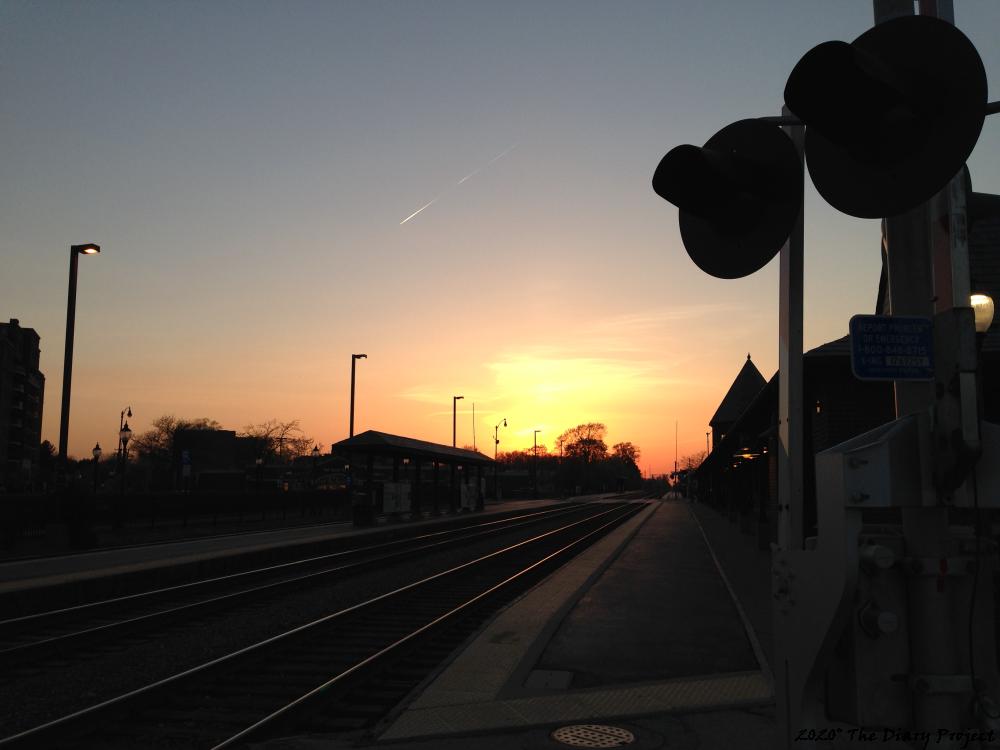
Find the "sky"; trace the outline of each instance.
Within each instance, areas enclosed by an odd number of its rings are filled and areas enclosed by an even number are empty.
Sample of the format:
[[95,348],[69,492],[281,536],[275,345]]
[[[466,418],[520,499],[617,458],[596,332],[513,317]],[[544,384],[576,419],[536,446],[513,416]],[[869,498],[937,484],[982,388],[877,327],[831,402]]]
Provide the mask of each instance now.
[[[650,177],[665,152],[681,143],[700,144],[733,120],[779,113],[786,76],[809,48],[828,39],[852,40],[873,25],[872,0],[682,2],[294,0],[290,2],[4,0],[0,5],[0,320],[15,319],[39,332],[46,385],[42,438],[58,443],[69,245],[95,242],[103,252],[80,259],[69,453],[86,457],[95,443],[114,449],[121,409],[132,406],[132,429],[142,432],[160,415],[213,418],[230,430],[271,419],[294,420],[324,448],[348,436],[351,353],[369,355],[358,363],[355,432],[374,429],[450,445],[453,395],[459,395],[457,442],[490,453],[497,423],[502,450],[530,448],[534,436],[553,451],[558,434],[584,421],[606,423],[608,445],[627,440],[639,445],[643,472],[670,472],[675,458],[704,450],[708,421],[749,353],[766,379],[777,370],[778,261],[739,281],[709,278],[690,261],[679,238],[676,209],[652,193]],[[806,183],[805,348],[844,336],[852,314],[874,312],[879,267],[879,222],[840,215]],[[983,54],[993,100],[1000,97],[1000,2],[956,0],[956,22]],[[990,118],[969,163],[976,190],[1000,193],[1000,118]]]

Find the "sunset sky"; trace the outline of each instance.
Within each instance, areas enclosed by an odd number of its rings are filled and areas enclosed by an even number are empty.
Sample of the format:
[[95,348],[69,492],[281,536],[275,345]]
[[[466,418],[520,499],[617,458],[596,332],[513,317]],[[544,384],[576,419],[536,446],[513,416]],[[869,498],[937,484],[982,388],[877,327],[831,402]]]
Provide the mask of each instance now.
[[[80,260],[69,453],[86,456],[95,442],[114,449],[120,410],[131,404],[137,432],[161,415],[214,418],[231,430],[273,418],[295,420],[324,447],[347,436],[351,352],[368,354],[358,365],[356,431],[374,429],[450,444],[452,395],[460,395],[458,444],[473,444],[473,402],[477,447],[491,453],[493,426],[506,417],[500,450],[530,447],[534,429],[550,450],[561,431],[588,420],[607,424],[609,444],[629,439],[641,448],[643,472],[673,469],[675,420],[681,456],[704,449],[708,421],[749,351],[766,379],[777,367],[778,261],[744,280],[724,281],[705,276],[688,258],[679,239],[676,210],[653,193],[649,181],[662,154],[681,142],[700,144],[734,119],[779,113],[786,76],[807,49],[827,39],[851,40],[872,26],[872,0],[744,2],[424,1],[209,2],[5,0],[0,6],[0,320],[15,319],[39,332],[46,380],[43,437],[57,443],[70,244],[96,242],[103,253]],[[805,348],[845,335],[851,314],[874,312],[879,268],[879,223],[840,215],[807,186]],[[957,23],[983,54],[993,99],[1000,98],[1000,1],[956,0]],[[1000,117],[990,118],[969,164],[976,190],[1000,193]]]

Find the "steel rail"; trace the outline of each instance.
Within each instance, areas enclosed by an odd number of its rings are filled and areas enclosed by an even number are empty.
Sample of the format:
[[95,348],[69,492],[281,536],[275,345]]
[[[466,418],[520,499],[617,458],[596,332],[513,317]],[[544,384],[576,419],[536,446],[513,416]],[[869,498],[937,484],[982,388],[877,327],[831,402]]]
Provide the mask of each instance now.
[[366,668],[370,667],[422,635],[448,621],[522,578],[542,565],[559,557],[569,554],[569,550],[582,546],[585,541],[599,534],[609,527],[617,524],[638,511],[627,507],[621,515],[578,538],[568,544],[523,568],[519,571],[432,620],[347,669],[283,707],[273,712],[237,734],[214,746],[210,750],[225,750],[245,741],[283,719],[290,713],[301,708],[307,703]]
[[[287,642],[294,637],[354,614],[358,613],[449,576],[454,576],[477,565],[582,525],[621,511],[623,506],[616,505],[610,509],[518,542],[448,569],[368,599],[238,650],[98,703],[0,740],[0,747],[6,748],[24,744],[37,747],[39,741],[51,740],[74,724],[94,721],[103,713],[123,709],[168,688],[175,688],[183,681],[206,675],[213,670],[232,665],[239,660],[260,655],[268,649]],[[629,505],[642,506],[637,503]]]
[[[413,546],[376,557],[343,564],[333,568],[327,568],[195,601],[189,602],[107,623],[23,643],[0,649],[0,665],[8,665],[36,658],[45,653],[60,652],[62,656],[69,656],[73,647],[160,624],[165,624],[184,617],[192,617],[209,610],[239,603],[260,596],[304,586],[331,577],[339,577],[383,564],[400,561],[424,552],[440,550],[480,538],[503,533],[581,511],[585,505],[543,514],[533,514],[529,517],[518,516],[519,523],[509,523],[515,519],[506,519],[506,525],[498,526],[493,522],[418,537],[348,552],[353,553],[394,546],[403,542],[411,543],[447,532],[450,538]],[[337,557],[346,553],[336,553],[325,557]],[[171,591],[190,584],[164,590]],[[313,558],[309,561],[321,560],[324,558]],[[234,578],[246,575],[238,573]]]
[[219,576],[134,593],[36,613],[0,620],[0,638],[5,630],[28,626],[33,628],[44,627],[47,620],[61,620],[67,615],[79,614],[88,610],[96,610],[115,605],[162,597],[168,594],[191,591],[216,585],[223,585],[242,579],[263,576],[334,559],[339,557],[346,558],[397,546],[410,544],[435,537],[460,534],[471,529],[482,528],[528,519],[549,517],[578,509],[583,505],[575,505],[568,507],[562,506],[500,519],[403,538],[304,558]]

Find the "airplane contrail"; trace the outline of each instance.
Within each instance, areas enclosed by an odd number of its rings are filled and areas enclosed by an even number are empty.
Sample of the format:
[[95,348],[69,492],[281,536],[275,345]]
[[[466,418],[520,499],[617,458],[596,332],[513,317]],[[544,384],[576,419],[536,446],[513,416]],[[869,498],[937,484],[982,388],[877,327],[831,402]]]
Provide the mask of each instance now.
[[437,201],[440,196],[438,196],[411,214],[400,222],[400,226],[404,224],[430,206]]
[[400,226],[406,223],[413,218],[439,200],[442,196],[455,187],[462,184],[512,151],[519,143],[515,143],[480,167],[459,180],[452,186],[441,193],[426,204],[418,209],[400,222]]

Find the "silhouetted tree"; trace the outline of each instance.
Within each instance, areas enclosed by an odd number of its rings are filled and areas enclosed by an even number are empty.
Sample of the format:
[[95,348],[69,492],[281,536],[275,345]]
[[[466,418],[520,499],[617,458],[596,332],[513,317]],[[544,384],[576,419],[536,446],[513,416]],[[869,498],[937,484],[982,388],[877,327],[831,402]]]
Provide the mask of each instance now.
[[39,479],[43,488],[47,489],[53,486],[53,482],[56,463],[56,448],[49,440],[43,440],[40,445],[38,465],[39,467]]
[[140,434],[134,435],[129,444],[129,452],[134,453],[140,460],[145,459],[157,464],[163,463],[169,465],[172,460],[174,436],[178,430],[213,430],[222,429],[221,425],[215,420],[203,417],[192,419],[178,418],[172,415],[164,415],[154,420],[150,429]]
[[591,422],[579,425],[566,431],[557,439],[563,447],[564,456],[582,459],[585,464],[590,464],[605,459],[608,454],[608,449],[604,439],[607,427],[603,424]]
[[272,457],[288,460],[300,456],[309,455],[314,445],[313,439],[303,434],[297,419],[285,422],[276,419],[272,419],[262,423],[248,425],[244,427],[240,437],[248,437],[259,441],[261,455],[265,458]]
[[689,470],[698,468],[706,458],[708,454],[704,451],[694,453],[683,456],[679,461],[678,466],[679,470],[684,469]]
[[634,465],[638,468],[638,464],[641,454],[639,448],[630,442],[623,442],[615,444],[612,448],[612,457],[625,463]]

